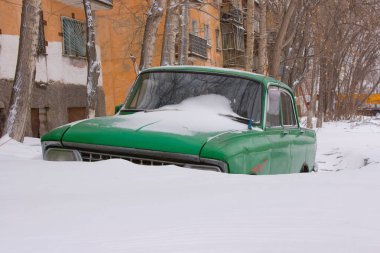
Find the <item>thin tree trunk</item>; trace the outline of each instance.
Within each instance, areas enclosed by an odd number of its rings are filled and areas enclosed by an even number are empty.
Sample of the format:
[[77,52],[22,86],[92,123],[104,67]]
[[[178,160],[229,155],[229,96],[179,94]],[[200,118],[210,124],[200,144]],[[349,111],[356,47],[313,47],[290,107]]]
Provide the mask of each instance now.
[[254,49],[254,14],[255,0],[247,0],[247,18],[246,23],[247,41],[246,45],[245,66],[245,70],[251,72],[252,70],[253,61]]
[[189,1],[187,0],[182,0],[181,17],[180,15],[181,25],[181,34],[180,41],[179,60],[179,64],[182,65],[186,65],[188,61],[189,36],[188,29],[188,24],[189,6]]
[[17,63],[15,75],[7,119],[3,133],[18,141],[22,141],[25,133],[27,119],[30,114],[30,104],[35,76],[37,51],[40,11],[41,0],[23,0],[22,5],[22,11],[20,33],[19,45]]
[[261,74],[266,74],[267,70],[267,65],[268,61],[267,56],[267,35],[266,22],[267,4],[267,0],[261,0],[260,3],[260,30],[258,58],[258,68],[257,72]]
[[270,75],[278,79],[281,75],[279,73],[281,57],[281,55],[283,47],[289,24],[299,0],[291,0],[291,1],[288,8],[285,13],[283,18],[279,29],[277,35],[273,50],[272,59],[270,70]]
[[165,29],[164,33],[162,50],[161,65],[165,66],[168,65],[173,65],[175,60],[175,40],[178,33],[179,20],[178,17],[178,10],[179,0],[170,0],[170,3],[166,13]]
[[140,71],[145,69],[151,67],[156,41],[156,37],[159,24],[163,14],[163,10],[165,9],[166,5],[166,0],[154,0],[148,13],[145,28],[143,39],[143,43],[141,53],[139,68]]
[[87,70],[87,118],[94,118],[96,110],[97,102],[97,90],[98,82],[100,74],[100,64],[97,58],[96,46],[95,41],[94,17],[91,8],[91,0],[83,0],[84,9],[85,11],[87,30],[87,41],[86,45],[87,53],[87,61],[88,65]]
[[314,90],[316,79],[316,60],[314,57],[312,65],[312,74],[310,92],[310,97],[309,104],[307,110],[307,127],[309,128],[313,128],[312,117],[313,119],[314,105]]
[[320,78],[319,83],[319,91],[318,106],[317,119],[317,123],[316,127],[321,129],[324,120],[326,91],[326,83],[327,75],[326,64],[326,60],[327,59],[323,58],[320,60],[320,64],[319,68],[320,72],[319,77]]

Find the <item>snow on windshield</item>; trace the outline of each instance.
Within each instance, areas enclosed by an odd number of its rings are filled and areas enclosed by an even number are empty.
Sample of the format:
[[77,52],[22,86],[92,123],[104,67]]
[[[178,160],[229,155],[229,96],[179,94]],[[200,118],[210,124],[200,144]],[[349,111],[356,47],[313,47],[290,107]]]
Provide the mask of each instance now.
[[229,115],[238,116],[231,108],[231,102],[226,98],[220,95],[210,94],[189,98],[176,105],[167,105],[152,111],[138,112],[131,115],[117,116],[124,119],[126,121],[115,123],[114,127],[130,128],[128,129],[163,132],[185,135],[193,135],[197,133],[235,131],[242,131],[247,129],[247,124],[237,122],[222,115]]

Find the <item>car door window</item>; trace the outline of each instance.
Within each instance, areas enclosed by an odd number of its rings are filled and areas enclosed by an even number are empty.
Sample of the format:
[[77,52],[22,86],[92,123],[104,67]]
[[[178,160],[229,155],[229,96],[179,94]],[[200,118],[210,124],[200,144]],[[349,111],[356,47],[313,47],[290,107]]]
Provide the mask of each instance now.
[[266,126],[269,127],[279,127],[281,126],[280,107],[280,94],[281,94],[278,88],[268,88],[268,101],[267,105]]
[[282,125],[286,127],[293,127],[297,126],[296,120],[294,112],[294,109],[291,96],[286,92],[285,91],[281,91],[281,98],[282,118]]

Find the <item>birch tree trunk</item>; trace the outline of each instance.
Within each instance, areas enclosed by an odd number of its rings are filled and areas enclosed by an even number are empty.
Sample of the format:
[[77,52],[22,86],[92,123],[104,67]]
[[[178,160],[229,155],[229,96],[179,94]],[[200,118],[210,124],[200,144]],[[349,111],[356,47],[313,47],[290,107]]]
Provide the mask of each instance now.
[[299,1],[300,0],[291,0],[289,6],[285,12],[279,29],[277,35],[273,50],[272,59],[270,70],[269,74],[274,77],[278,79],[279,79],[281,75],[279,73],[281,57],[281,55],[286,34],[287,34],[288,27],[296,7]]
[[267,55],[267,35],[266,22],[267,4],[267,0],[260,0],[260,30],[258,58],[258,68],[257,72],[261,74],[266,74],[267,72],[267,66],[268,62]]
[[145,69],[151,67],[153,55],[155,47],[156,41],[156,37],[159,24],[163,14],[163,10],[165,9],[166,5],[166,0],[154,0],[148,13],[144,31],[143,42],[141,53],[139,68],[140,71]]
[[175,57],[175,43],[176,37],[178,33],[179,20],[178,13],[179,0],[170,0],[170,2],[169,7],[168,7],[166,12],[165,29],[164,33],[162,50],[161,65],[165,66],[170,65],[174,65]]
[[179,56],[179,64],[182,65],[186,65],[188,61],[189,36],[188,29],[189,1],[187,0],[182,0],[181,14],[180,18],[181,22],[181,28]]
[[40,10],[41,0],[23,0],[22,5],[22,11],[20,33],[19,45],[17,63],[15,75],[9,108],[8,115],[3,133],[18,141],[22,141],[24,137],[27,120],[27,118],[30,114],[30,104],[35,75],[39,26]]
[[247,40],[246,47],[245,66],[245,70],[251,72],[252,70],[253,61],[254,47],[254,14],[255,0],[247,0],[247,18],[246,22]]
[[84,7],[86,19],[87,31],[87,41],[86,45],[87,51],[87,60],[88,64],[87,73],[87,109],[86,113],[88,118],[94,118],[95,116],[97,101],[97,90],[98,82],[100,74],[100,64],[97,58],[96,46],[95,41],[95,36],[94,21],[93,14],[91,8],[91,0],[83,0]]

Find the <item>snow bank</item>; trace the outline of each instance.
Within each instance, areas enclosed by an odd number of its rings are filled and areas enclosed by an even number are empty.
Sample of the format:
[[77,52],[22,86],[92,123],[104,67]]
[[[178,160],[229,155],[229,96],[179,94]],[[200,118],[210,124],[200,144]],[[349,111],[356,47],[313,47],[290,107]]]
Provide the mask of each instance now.
[[20,143],[12,139],[7,135],[0,138],[0,160],[11,160],[15,159],[19,160],[32,159],[42,159],[40,140],[41,139],[26,137],[25,136],[24,143]]
[[357,169],[373,163],[379,166],[380,160],[380,118],[370,118],[366,117],[359,121],[328,122],[323,124],[323,128],[317,130],[317,156],[316,161],[320,171],[335,171]]
[[[380,192],[380,172],[379,153],[380,128],[372,118],[374,124],[346,122],[330,123],[318,131],[318,152],[317,157],[322,173],[264,176],[232,175],[186,169],[174,166],[149,167],[137,165],[121,160],[111,160],[94,163],[64,162],[48,162],[37,159],[25,159],[25,152],[34,152],[35,139],[30,139],[27,145],[9,141],[0,147],[0,252],[33,252],[69,252],[73,253],[122,252],[287,252],[292,253],[303,252],[380,252],[380,205],[378,200]],[[364,158],[368,158],[367,165],[359,164]],[[342,159],[341,164],[333,166]]]
[[209,94],[186,99],[177,105],[168,105],[155,110],[135,113],[127,116],[117,116],[127,120],[121,123],[115,123],[114,127],[127,128],[137,130],[153,131],[180,134],[183,135],[193,135],[198,133],[213,132],[236,131],[248,130],[247,124],[237,122],[227,117],[221,115],[221,114],[239,116],[232,111],[229,99],[222,96],[214,94]]

